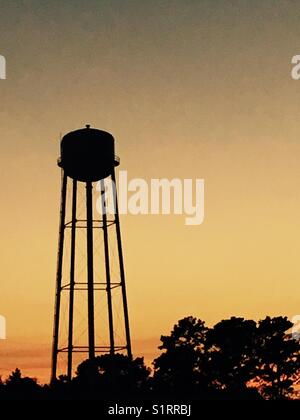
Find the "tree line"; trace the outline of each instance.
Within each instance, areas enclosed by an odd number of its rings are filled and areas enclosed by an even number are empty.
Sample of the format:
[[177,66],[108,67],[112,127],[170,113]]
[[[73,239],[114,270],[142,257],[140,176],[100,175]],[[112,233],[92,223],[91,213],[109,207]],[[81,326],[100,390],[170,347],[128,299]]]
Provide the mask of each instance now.
[[18,368],[5,380],[0,382],[0,399],[5,400],[27,399],[64,400],[80,399],[113,400],[145,399],[174,400],[264,400],[281,400],[297,398],[297,384],[300,380],[300,341],[290,334],[293,324],[285,317],[268,317],[257,322],[236,317],[221,321],[209,329],[202,320],[190,316],[178,321],[168,336],[161,336],[160,355],[154,360],[152,369],[146,366],[143,358],[130,359],[122,354],[104,355],[82,362],[78,367],[74,377],[70,382],[66,376],[61,376],[49,385],[39,385],[35,378],[23,377]]

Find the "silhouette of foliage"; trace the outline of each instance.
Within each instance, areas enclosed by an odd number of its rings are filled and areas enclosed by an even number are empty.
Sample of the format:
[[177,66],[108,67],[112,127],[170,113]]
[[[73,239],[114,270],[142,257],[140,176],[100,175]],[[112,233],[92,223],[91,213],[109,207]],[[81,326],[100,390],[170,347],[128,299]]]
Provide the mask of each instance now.
[[150,369],[145,366],[143,358],[130,359],[122,354],[104,355],[83,362],[79,365],[75,376],[71,381],[63,375],[49,385],[40,386],[35,379],[23,376],[18,368],[4,381],[0,378],[0,400],[28,400],[32,399],[55,400],[93,399],[98,400],[158,399],[162,401],[192,399],[227,400],[244,400],[267,399],[278,400],[295,398],[294,384],[300,378],[300,342],[288,334],[293,324],[285,317],[268,317],[258,322],[234,317],[221,321],[211,328],[206,327],[202,320],[189,316],[178,321],[169,335],[161,336],[160,355],[153,361],[154,369],[153,376],[150,376]]
[[204,322],[190,316],[179,321],[174,327],[170,336],[161,336],[162,345],[158,349],[165,350],[158,358],[154,360],[154,381],[153,379],[154,388],[158,393],[163,392],[171,394],[185,395],[189,395],[197,393],[200,387],[205,387],[205,379],[203,373],[203,366],[205,362],[205,337],[207,330]]
[[137,358],[133,360],[124,355],[120,354],[111,355],[107,354],[91,360],[86,360],[78,366],[76,376],[73,381],[75,387],[79,390],[88,390],[88,392],[99,393],[103,396],[114,396],[115,398],[126,397],[131,394],[139,393],[144,390],[145,384],[150,373],[150,369],[145,366],[143,358]]
[[259,321],[258,326],[258,336],[256,352],[258,359],[258,369],[256,381],[260,385],[260,389],[265,398],[272,399],[285,399],[291,396],[294,391],[293,385],[299,376],[300,366],[300,343],[291,337],[288,331],[292,328],[293,324],[285,317],[277,317],[273,318],[267,317],[263,320]]
[[37,383],[36,379],[31,378],[27,377],[22,377],[21,370],[17,369],[13,371],[6,381],[1,385],[1,391],[0,398],[3,399],[11,400],[15,399],[19,400],[34,399],[39,399],[41,396],[41,392],[40,394],[41,388]]
[[206,341],[206,346],[208,354],[208,362],[207,369],[212,384],[218,389],[224,389],[230,392],[244,392],[247,387],[247,383],[256,375],[256,357],[255,353],[256,339],[256,322],[233,317],[230,319],[221,321],[208,331]]

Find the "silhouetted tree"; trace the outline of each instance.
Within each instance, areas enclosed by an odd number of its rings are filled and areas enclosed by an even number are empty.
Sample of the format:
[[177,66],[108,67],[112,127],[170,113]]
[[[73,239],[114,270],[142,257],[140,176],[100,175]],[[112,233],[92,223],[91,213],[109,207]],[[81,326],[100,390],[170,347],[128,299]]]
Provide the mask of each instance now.
[[50,384],[42,387],[37,384],[36,380],[28,377],[22,377],[21,371],[17,369],[4,381],[0,380],[0,400],[48,399],[53,400],[84,399],[107,400],[151,399],[168,400],[172,397],[176,401],[186,398],[219,400],[224,399],[257,399],[261,398],[270,399],[288,399],[294,396],[294,383],[300,376],[300,343],[288,333],[293,324],[285,317],[267,318],[258,322],[235,317],[219,322],[209,330],[202,321],[190,316],[179,321],[168,336],[161,336],[161,347],[162,353],[154,362],[154,377],[149,377],[150,369],[145,366],[143,358],[130,359],[126,356],[120,354],[100,356],[83,362],[78,366],[75,378],[71,381],[65,376],[61,376]]
[[268,317],[258,322],[258,335],[256,353],[258,360],[258,371],[256,380],[264,397],[270,399],[285,399],[290,397],[293,393],[294,389],[293,385],[295,381],[299,376],[300,370],[300,343],[294,339],[288,332],[292,328],[293,324],[285,317],[278,317],[272,318]]
[[193,317],[189,316],[181,320],[174,326],[173,330],[169,336],[161,336],[162,345],[158,349],[165,350],[158,358],[154,360],[154,374],[153,385],[156,392],[163,392],[172,395],[177,394],[181,396],[194,394],[206,387],[206,380],[204,375],[205,355],[205,338],[207,330],[204,322]]
[[41,396],[41,387],[37,383],[36,379],[27,377],[22,377],[21,371],[17,368],[8,378],[4,383],[4,392],[3,396],[7,399],[11,400],[12,399],[20,400],[33,399],[39,399]]
[[137,358],[133,360],[121,354],[114,355],[103,355],[91,360],[87,360],[80,364],[77,369],[77,375],[73,381],[77,389],[85,389],[90,391],[88,392],[98,393],[98,397],[103,398],[110,396],[117,398],[122,398],[134,394],[138,394],[145,391],[146,382],[151,370],[144,365],[144,358]]
[[206,343],[208,358],[207,370],[210,377],[211,384],[218,389],[222,389],[231,392],[239,393],[244,392],[247,388],[247,383],[256,375],[256,357],[255,353],[256,337],[256,324],[254,321],[233,317],[230,319],[221,321],[208,331]]
[[65,400],[66,399],[72,399],[73,392],[72,387],[72,383],[69,379],[67,375],[60,375],[58,378],[51,382],[50,386],[46,385],[44,388],[44,392],[52,399],[60,400],[61,399]]

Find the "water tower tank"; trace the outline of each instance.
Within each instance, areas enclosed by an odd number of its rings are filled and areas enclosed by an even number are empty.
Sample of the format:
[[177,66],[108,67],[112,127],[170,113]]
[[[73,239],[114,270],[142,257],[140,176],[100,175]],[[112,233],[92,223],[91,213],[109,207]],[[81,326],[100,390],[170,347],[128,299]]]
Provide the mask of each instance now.
[[107,177],[112,174],[113,168],[119,164],[119,159],[115,156],[114,143],[114,138],[110,133],[100,130],[91,128],[88,124],[85,128],[73,131],[65,135],[61,141],[61,155],[58,161],[58,165],[63,168],[67,176],[78,181],[87,182],[94,182]]

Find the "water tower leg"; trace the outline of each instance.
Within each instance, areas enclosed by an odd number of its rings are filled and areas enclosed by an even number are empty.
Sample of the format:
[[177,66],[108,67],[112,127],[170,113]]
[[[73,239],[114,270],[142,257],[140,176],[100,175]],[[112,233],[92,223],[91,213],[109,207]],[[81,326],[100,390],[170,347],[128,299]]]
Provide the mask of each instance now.
[[110,354],[114,354],[115,349],[114,340],[113,312],[112,300],[111,281],[110,270],[109,247],[108,235],[107,222],[107,218],[105,204],[105,188],[104,181],[102,178],[101,183],[101,189],[102,197],[101,195],[102,211],[102,220],[103,226],[104,246],[105,262],[106,274],[106,289],[107,293],[108,313],[109,328],[110,344]]
[[57,263],[56,286],[56,293],[55,310],[54,323],[53,338],[52,359],[51,382],[56,379],[57,371],[58,342],[59,338],[59,327],[60,315],[61,293],[62,274],[63,256],[64,241],[65,221],[66,203],[67,181],[67,176],[62,170],[62,180],[61,197],[60,220],[59,234],[58,255]]
[[87,239],[87,272],[88,294],[88,336],[89,358],[92,359],[95,357],[95,337],[94,314],[94,277],[93,254],[93,200],[92,193],[93,189],[92,182],[86,182],[86,197]]
[[[117,197],[117,192],[115,195],[115,221],[117,241],[118,253],[119,258],[120,276],[121,285],[122,289],[122,293],[124,313],[125,328],[126,340],[127,354],[130,359],[132,359],[132,353],[131,342],[129,322],[128,308],[126,288],[125,279],[125,275],[123,255],[122,249],[121,236],[119,216],[118,202]],[[112,176],[112,180],[116,188],[115,172],[113,169]]]
[[76,218],[77,196],[77,181],[73,179],[72,202],[72,214],[71,237],[71,245],[70,268],[70,285],[69,308],[69,323],[68,346],[68,363],[67,376],[70,381],[72,377],[72,367],[73,345],[73,326],[74,304],[74,300],[75,278],[75,261],[76,239]]

